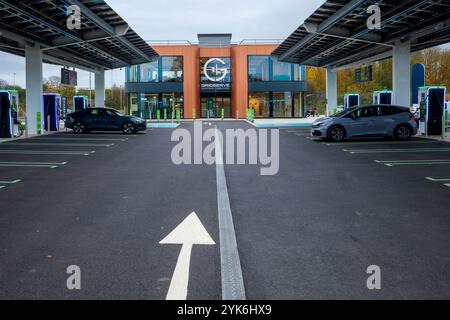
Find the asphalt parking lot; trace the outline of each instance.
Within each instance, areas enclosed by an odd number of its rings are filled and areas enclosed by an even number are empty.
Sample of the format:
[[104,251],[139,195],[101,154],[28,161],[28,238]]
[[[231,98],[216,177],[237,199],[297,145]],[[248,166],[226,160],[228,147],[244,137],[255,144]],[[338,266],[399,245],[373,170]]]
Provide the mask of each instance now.
[[[450,186],[450,147],[448,143],[418,138],[405,142],[378,140],[362,140],[332,144],[310,138],[308,128],[285,128],[280,130],[280,170],[276,176],[261,176],[258,165],[225,165],[226,182],[247,299],[405,299],[450,298]],[[0,299],[165,299],[181,247],[158,243],[194,211],[216,245],[193,247],[190,265],[188,299],[221,299],[221,250],[215,165],[173,165],[170,156],[174,143],[169,140],[173,129],[153,129],[146,133],[129,136],[112,133],[97,133],[80,136],[64,133],[0,144],[0,244]],[[77,264],[82,270],[82,290],[68,291],[66,267]],[[382,271],[382,289],[373,291],[366,289],[367,269],[371,265],[379,265]],[[211,123],[221,131],[232,128],[251,128],[246,122]],[[193,124],[186,122],[180,126],[193,133]]]

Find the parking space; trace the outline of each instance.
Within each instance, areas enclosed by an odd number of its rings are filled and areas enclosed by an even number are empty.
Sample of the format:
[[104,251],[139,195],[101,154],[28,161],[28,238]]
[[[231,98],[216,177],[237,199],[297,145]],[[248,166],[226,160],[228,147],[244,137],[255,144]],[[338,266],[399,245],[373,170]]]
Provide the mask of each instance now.
[[[450,156],[446,151],[433,153],[417,152],[416,148],[448,148],[445,143],[417,139],[407,142],[377,140],[351,141],[340,144],[330,144],[308,137],[309,128],[281,128],[280,133],[280,170],[276,176],[261,176],[258,165],[225,165],[224,169],[246,297],[250,299],[362,299],[449,298],[450,280],[448,273],[450,252],[449,218],[450,165],[445,163]],[[171,160],[171,129],[156,129],[150,132],[133,136],[94,134],[79,136],[64,133],[16,142],[11,146],[0,144],[0,150],[43,151],[96,151],[88,154],[0,154],[1,162],[10,163],[11,167],[0,167],[0,200],[3,204],[0,220],[0,241],[5,244],[0,258],[2,291],[0,297],[75,299],[101,298],[110,299],[166,299],[181,246],[159,243],[194,211],[216,245],[193,245],[190,265],[188,299],[220,299],[222,295],[222,241],[216,167],[207,165],[174,165]],[[67,292],[65,268],[75,263],[83,270],[83,291]],[[383,291],[367,290],[367,267],[376,264],[382,268]],[[204,126],[224,130],[252,127],[244,122],[220,122]],[[186,122],[180,125],[194,136],[194,125]],[[347,150],[375,150],[376,153],[352,153]],[[53,146],[29,144],[42,139]],[[410,150],[402,153],[385,152],[393,149]],[[437,164],[419,166],[420,161]]]
[[122,143],[126,143],[131,139],[135,139],[140,135],[127,135],[104,132],[82,135],[75,135],[71,132],[60,132],[53,134],[34,137],[26,139],[14,140],[7,141],[0,143],[0,183],[1,189],[20,183],[28,182],[40,177],[40,171],[48,169],[56,169],[67,165],[84,157],[92,156],[103,149],[111,148]]

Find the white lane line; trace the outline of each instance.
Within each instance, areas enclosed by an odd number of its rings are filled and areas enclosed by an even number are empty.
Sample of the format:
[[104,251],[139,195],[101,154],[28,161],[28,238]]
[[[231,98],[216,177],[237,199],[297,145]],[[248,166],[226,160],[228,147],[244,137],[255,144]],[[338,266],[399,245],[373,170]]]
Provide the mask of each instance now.
[[426,177],[427,180],[435,182],[443,182],[450,181],[450,178],[446,179],[438,179],[430,177]]
[[216,126],[215,131],[216,174],[217,192],[220,239],[221,270],[222,282],[222,296],[223,300],[245,300],[246,298],[241,266],[236,237],[233,219],[226,180],[223,157],[222,150],[222,143],[219,132]]
[[206,230],[195,212],[193,212],[165,238],[159,244],[169,244],[182,245],[182,248],[178,258],[174,273],[172,277],[166,300],[187,300],[188,290],[189,276],[191,256],[193,245],[215,245],[214,241]]
[[30,155],[82,155],[87,156],[91,154],[95,153],[95,151],[56,151],[36,150],[0,150],[0,154],[9,154]]
[[114,145],[114,143],[108,144],[93,144],[73,143],[53,143],[23,142],[9,142],[2,145],[5,146],[58,146],[63,146],[84,147],[110,147]]
[[59,163],[54,163],[34,162],[0,162],[0,167],[22,167],[41,168],[47,168],[54,169],[59,167],[57,166],[61,166],[67,164],[67,162]]
[[22,181],[23,180],[18,179],[17,180],[9,181],[0,181],[0,184],[16,184]]
[[347,152],[351,154],[363,154],[384,153],[433,153],[446,152],[450,152],[450,148],[404,148],[402,149],[343,149],[344,152]]
[[0,186],[0,190],[1,189],[5,188],[5,186]]

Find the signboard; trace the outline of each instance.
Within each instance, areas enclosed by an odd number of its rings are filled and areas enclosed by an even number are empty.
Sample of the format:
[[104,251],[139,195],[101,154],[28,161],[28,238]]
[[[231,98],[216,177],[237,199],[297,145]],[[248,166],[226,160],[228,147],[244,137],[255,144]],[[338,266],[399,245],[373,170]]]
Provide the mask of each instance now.
[[62,70],[61,68],[61,83],[67,85],[77,86],[77,72],[75,71],[63,68]]
[[369,82],[373,80],[373,70],[372,66],[363,66],[361,67],[356,69],[355,72],[355,81],[359,83],[364,82]]
[[412,104],[418,104],[419,102],[419,88],[425,86],[425,71],[426,73],[425,66],[422,64],[414,64],[412,68]]
[[231,58],[226,57],[224,58],[201,58],[200,62],[201,74],[201,90],[204,92],[214,92],[218,91],[227,92],[231,91]]

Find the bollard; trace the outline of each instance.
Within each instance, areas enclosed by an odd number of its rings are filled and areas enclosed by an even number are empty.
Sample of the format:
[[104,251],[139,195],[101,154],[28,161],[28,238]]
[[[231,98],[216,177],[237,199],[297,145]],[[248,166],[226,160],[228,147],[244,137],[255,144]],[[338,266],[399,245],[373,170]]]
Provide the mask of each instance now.
[[192,116],[194,122],[196,119],[196,109],[195,106],[192,110]]
[[221,111],[221,119],[223,122],[224,118],[224,108],[222,108]]
[[42,114],[41,112],[37,112],[37,116],[36,114],[37,120],[37,135],[42,135]]
[[164,120],[167,120],[167,109],[164,109],[163,114],[164,112]]
[[180,123],[181,119],[181,112],[178,108],[176,111],[176,117],[177,123]]
[[159,122],[161,118],[161,113],[159,108],[157,111],[157,121]]

